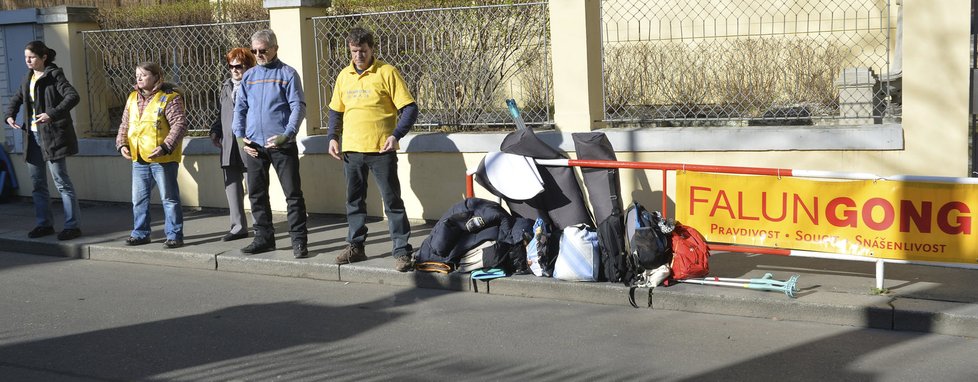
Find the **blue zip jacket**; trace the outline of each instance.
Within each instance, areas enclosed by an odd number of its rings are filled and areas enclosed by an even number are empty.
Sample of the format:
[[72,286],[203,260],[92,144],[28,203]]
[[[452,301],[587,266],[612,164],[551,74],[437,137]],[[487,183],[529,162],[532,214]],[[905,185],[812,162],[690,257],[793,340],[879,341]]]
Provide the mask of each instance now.
[[235,103],[232,121],[232,130],[235,136],[245,138],[265,146],[267,138],[277,135],[285,135],[289,141],[294,141],[299,124],[305,116],[305,101],[300,78],[296,70],[277,59],[266,65],[259,65],[250,69],[243,75],[241,88]]

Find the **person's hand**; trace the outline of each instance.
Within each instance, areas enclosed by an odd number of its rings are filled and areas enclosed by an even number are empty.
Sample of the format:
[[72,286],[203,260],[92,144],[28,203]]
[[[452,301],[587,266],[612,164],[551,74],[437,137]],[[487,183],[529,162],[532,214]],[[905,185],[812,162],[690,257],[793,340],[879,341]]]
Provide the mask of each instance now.
[[281,145],[285,143],[288,139],[283,135],[274,135],[266,139],[265,148],[272,149],[277,148]]
[[50,121],[51,120],[50,116],[46,113],[43,113],[35,115],[35,119],[34,122],[37,123],[46,123]]
[[214,146],[219,148],[223,145],[221,145],[222,140],[221,136],[216,133],[210,133],[209,136]]
[[160,156],[164,155],[163,149],[161,147],[157,146],[158,147],[154,148],[148,156],[148,159],[153,159]]
[[397,138],[396,139],[393,135],[388,137],[383,146],[380,152],[383,153],[388,152],[394,150],[398,141]]
[[252,141],[246,138],[241,139],[245,145],[244,145],[243,149],[247,155],[248,155],[254,158],[257,158],[259,154],[257,150],[250,146],[248,145],[252,143]]
[[9,117],[6,119],[6,123],[13,128],[20,129],[21,129],[21,126],[17,124],[13,117]]
[[328,148],[328,152],[331,156],[337,160],[342,160],[340,154],[341,154],[339,142],[335,139],[329,140]]
[[128,160],[132,160],[131,154],[129,148],[125,146],[120,149],[120,151],[121,155]]

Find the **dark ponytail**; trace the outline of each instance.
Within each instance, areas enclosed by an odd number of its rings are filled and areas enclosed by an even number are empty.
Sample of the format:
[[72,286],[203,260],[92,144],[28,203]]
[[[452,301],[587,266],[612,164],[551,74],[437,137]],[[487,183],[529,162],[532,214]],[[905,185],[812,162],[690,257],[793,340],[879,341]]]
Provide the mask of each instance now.
[[25,49],[30,51],[39,57],[43,57],[46,56],[45,65],[49,65],[53,63],[56,57],[56,51],[52,49],[45,45],[45,43],[39,40],[34,40],[36,41],[32,41],[25,46]]

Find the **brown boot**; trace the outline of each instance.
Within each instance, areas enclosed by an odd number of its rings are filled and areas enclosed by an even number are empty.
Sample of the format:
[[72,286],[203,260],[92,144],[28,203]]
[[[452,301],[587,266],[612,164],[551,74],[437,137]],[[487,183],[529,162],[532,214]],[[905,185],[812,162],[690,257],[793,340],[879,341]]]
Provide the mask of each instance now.
[[395,258],[395,262],[394,269],[400,272],[405,272],[409,271],[414,270],[414,262],[412,256],[408,255],[403,255]]
[[367,260],[367,256],[364,254],[364,247],[351,244],[340,254],[336,257],[335,262],[337,264],[347,264]]

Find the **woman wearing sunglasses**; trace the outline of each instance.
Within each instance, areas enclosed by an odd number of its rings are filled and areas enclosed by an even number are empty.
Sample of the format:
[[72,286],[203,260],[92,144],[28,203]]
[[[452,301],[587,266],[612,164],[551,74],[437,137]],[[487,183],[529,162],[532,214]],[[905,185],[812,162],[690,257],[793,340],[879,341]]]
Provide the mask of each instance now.
[[224,177],[225,190],[230,212],[230,231],[222,237],[222,241],[230,241],[248,237],[248,227],[244,210],[243,175],[246,170],[242,160],[243,153],[232,132],[232,119],[235,101],[239,92],[242,77],[245,72],[256,65],[256,58],[251,52],[244,48],[234,48],[226,54],[226,61],[230,76],[222,85],[220,95],[220,112],[210,129],[210,138],[215,146],[221,149],[220,159]]

